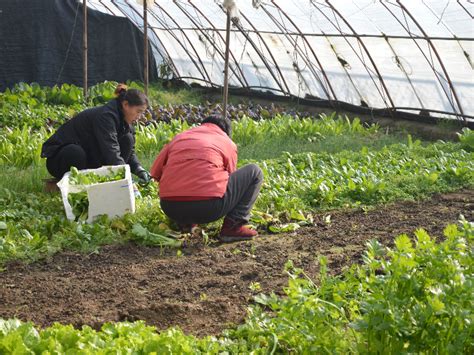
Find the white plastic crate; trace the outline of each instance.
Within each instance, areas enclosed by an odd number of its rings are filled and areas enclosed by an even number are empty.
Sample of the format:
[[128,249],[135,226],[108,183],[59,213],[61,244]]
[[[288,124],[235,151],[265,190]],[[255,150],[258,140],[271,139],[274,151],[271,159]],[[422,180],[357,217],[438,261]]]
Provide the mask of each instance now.
[[71,221],[75,219],[71,206],[68,200],[69,193],[74,193],[83,191],[87,191],[89,203],[87,223],[92,223],[99,215],[106,215],[110,217],[122,216],[127,213],[135,213],[135,197],[130,169],[129,165],[117,165],[115,166],[104,166],[94,169],[79,170],[79,173],[84,173],[93,172],[98,175],[106,175],[110,174],[110,168],[114,173],[120,168],[125,167],[125,178],[120,180],[87,185],[70,185],[69,180],[70,172],[67,172],[57,184],[60,189],[67,218]]

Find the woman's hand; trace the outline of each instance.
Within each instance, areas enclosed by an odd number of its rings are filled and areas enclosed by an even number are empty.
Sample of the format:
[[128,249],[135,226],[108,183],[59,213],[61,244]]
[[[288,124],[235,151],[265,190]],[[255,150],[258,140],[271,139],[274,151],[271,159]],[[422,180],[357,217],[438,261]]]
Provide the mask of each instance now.
[[143,170],[137,173],[137,177],[139,178],[138,183],[140,186],[144,187],[148,185],[151,180],[151,178],[150,173],[145,170]]

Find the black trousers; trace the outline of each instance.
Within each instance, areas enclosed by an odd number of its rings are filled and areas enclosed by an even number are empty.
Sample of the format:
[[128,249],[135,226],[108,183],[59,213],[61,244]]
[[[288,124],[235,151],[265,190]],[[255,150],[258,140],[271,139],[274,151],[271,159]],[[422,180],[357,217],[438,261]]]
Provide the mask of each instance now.
[[[48,172],[57,179],[61,179],[64,174],[69,171],[71,167],[75,167],[80,170],[82,169],[95,168],[99,167],[101,164],[97,165],[97,157],[88,157],[86,152],[82,146],[78,144],[68,144],[58,149],[54,156],[47,158],[46,165]],[[125,162],[128,162],[132,154],[134,141],[132,134],[130,133],[121,137],[119,140],[121,155]]]
[[237,223],[241,224],[248,223],[250,216],[250,212],[257,198],[263,179],[263,174],[260,168],[254,164],[249,164],[239,169],[230,175],[225,195],[221,198],[209,200],[191,201],[179,201],[161,200],[160,204],[166,215],[173,220],[181,224],[203,224],[211,222],[225,216]]

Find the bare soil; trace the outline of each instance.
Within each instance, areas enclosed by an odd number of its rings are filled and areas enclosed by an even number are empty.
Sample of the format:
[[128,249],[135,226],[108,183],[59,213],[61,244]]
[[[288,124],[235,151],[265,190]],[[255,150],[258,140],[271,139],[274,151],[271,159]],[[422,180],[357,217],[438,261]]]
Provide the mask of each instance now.
[[[395,236],[405,233],[412,235],[417,228],[424,228],[433,236],[441,238],[447,224],[456,222],[462,213],[468,220],[474,220],[474,189],[436,196],[423,202],[402,202],[385,206],[369,211],[358,210],[329,212],[316,215],[314,225],[300,229],[295,234],[263,235],[251,242],[204,245],[201,240],[194,240],[183,248],[181,257],[176,255],[176,250],[163,250],[130,244],[106,246],[99,253],[87,255],[70,252],[61,253],[46,261],[28,265],[17,263],[10,264],[0,275],[0,318],[18,318],[44,327],[56,322],[78,326],[86,324],[98,329],[104,322],[142,319],[161,330],[177,325],[186,332],[198,335],[216,334],[228,327],[243,322],[247,308],[255,293],[248,287],[253,283],[260,283],[262,292],[282,294],[288,279],[283,266],[290,258],[297,267],[302,267],[312,277],[317,279],[318,269],[316,261],[317,255],[326,255],[332,273],[339,273],[352,264],[360,262],[367,240],[376,239],[386,245],[392,245]],[[329,224],[324,222],[328,214],[332,215]]]

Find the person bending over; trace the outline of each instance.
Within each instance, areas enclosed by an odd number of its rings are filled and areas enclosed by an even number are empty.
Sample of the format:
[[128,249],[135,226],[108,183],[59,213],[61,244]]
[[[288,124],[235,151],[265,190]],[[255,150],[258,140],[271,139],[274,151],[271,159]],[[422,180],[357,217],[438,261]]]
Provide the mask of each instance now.
[[143,114],[148,106],[148,100],[144,93],[135,89],[127,89],[125,85],[121,84],[116,89],[117,98],[104,105],[84,110],[58,128],[58,129],[42,146],[41,157],[46,158],[46,167],[50,174],[59,179],[72,167],[79,169],[97,168],[103,165],[116,165],[129,164],[132,172],[139,177],[139,182],[145,186],[150,180],[150,175],[140,164],[134,151],[135,143],[135,131],[133,125]]
[[237,147],[231,139],[231,121],[215,116],[210,116],[204,120],[200,126],[192,128],[175,136],[171,142],[164,146],[154,162],[150,172],[152,177],[159,182],[159,194],[161,207],[167,216],[176,222],[184,229],[195,224],[203,224],[211,222],[225,216],[223,225],[218,238],[223,242],[230,242],[251,239],[257,235],[256,231],[245,226],[249,221],[251,209],[257,198],[263,179],[262,170],[256,164],[250,164],[236,170],[237,158]]

